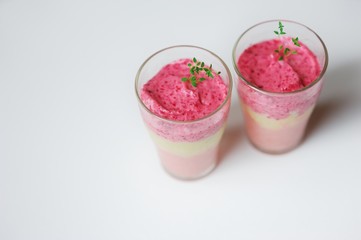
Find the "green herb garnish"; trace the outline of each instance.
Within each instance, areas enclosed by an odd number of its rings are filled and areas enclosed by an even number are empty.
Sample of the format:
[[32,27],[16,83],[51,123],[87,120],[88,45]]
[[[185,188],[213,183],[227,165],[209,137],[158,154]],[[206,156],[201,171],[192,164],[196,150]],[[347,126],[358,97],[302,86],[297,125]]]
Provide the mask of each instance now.
[[292,40],[294,44],[295,45],[299,47],[300,47],[300,45],[298,41],[298,37],[294,38],[292,38]]
[[[291,54],[295,54],[298,52],[295,50],[291,51],[288,47],[284,48],[283,45],[281,45],[274,51],[280,55],[278,60],[280,61],[284,59],[285,57],[290,55]],[[286,32],[284,32],[284,26],[280,20],[279,23],[279,27],[278,25],[279,31],[274,31],[275,34],[279,37],[286,34]],[[295,46],[300,47],[300,45],[298,37],[294,38],[292,38],[292,41]]]
[[279,31],[274,31],[274,33],[278,35],[278,36],[286,34],[287,33],[283,31],[284,26],[282,24],[280,20],[279,22],[279,27],[277,27],[281,30],[278,32]]
[[[198,61],[195,57],[192,59],[192,63],[189,63],[188,66],[190,67],[190,71],[189,69],[191,76],[189,77],[183,77],[181,80],[184,82],[191,81],[189,82],[193,85],[191,86],[197,87],[198,82],[202,82],[207,79],[203,77],[201,77],[199,78],[198,76],[202,71],[205,72],[206,76],[213,78],[214,78],[214,76],[212,72],[212,63],[209,67],[205,67],[205,66],[204,62],[202,62]],[[219,75],[221,72],[216,73]]]

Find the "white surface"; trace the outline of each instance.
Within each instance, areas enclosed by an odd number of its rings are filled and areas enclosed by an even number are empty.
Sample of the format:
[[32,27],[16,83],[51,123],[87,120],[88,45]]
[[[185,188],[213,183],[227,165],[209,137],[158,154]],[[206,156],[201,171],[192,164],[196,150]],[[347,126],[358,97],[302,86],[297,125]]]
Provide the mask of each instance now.
[[[0,240],[25,239],[139,239],[172,240],[189,239],[316,240],[357,240],[361,239],[361,66],[360,1],[236,1],[129,1],[20,1],[0,0]],[[154,147],[140,117],[134,90],[134,78],[141,63],[152,53],[170,45],[187,44],[202,46],[217,53],[232,70],[231,51],[237,37],[247,28],[261,21],[275,18],[291,19],[303,23],[318,32],[328,47],[330,59],[325,86],[318,106],[312,118],[305,141],[299,148],[285,155],[267,155],[256,150],[248,143],[242,128],[242,117],[237,101],[236,91],[233,92],[233,104],[222,150],[223,162],[208,176],[198,181],[184,182],[176,180],[166,174],[160,166]]]

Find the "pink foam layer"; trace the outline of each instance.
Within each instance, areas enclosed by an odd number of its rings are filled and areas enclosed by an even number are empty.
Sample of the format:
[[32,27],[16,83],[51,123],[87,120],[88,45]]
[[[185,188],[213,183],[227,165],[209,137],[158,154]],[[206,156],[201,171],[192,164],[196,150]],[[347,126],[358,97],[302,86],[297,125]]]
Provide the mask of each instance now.
[[[272,92],[291,92],[307,86],[315,80],[320,75],[320,66],[316,57],[311,50],[310,50],[302,42],[300,47],[295,46],[290,37],[284,38],[269,40],[252,45],[243,52],[239,58],[238,63],[238,67],[245,79],[261,89]],[[284,57],[283,60],[279,60],[279,53],[274,52],[281,47],[290,49],[289,53],[296,50],[297,54],[290,54]]]
[[209,149],[201,153],[192,156],[186,157],[176,155],[159,148],[158,147],[158,152],[161,162],[163,166],[169,174],[177,178],[184,179],[189,179],[187,180],[196,179],[202,177],[212,171],[217,164],[218,160],[218,146]]
[[196,120],[204,117],[215,111],[224,101],[227,95],[227,87],[220,75],[213,73],[214,77],[213,78],[206,76],[204,72],[199,72],[198,78],[205,78],[205,80],[198,83],[197,87],[192,86],[190,81],[184,82],[181,79],[185,77],[191,77],[190,68],[187,64],[192,63],[192,59],[182,59],[166,65],[152,78],[146,83],[144,85],[141,92],[141,99],[148,109],[157,115],[171,120],[184,121]]

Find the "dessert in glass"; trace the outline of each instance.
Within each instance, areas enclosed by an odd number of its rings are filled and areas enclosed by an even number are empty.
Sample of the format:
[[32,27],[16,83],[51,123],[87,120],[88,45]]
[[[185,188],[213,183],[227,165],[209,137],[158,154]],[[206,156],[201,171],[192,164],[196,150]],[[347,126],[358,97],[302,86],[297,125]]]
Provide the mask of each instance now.
[[230,71],[224,62],[215,54],[205,49],[196,46],[180,45],[160,50],[148,58],[141,66],[136,76],[135,87],[141,114],[145,124],[156,147],[162,165],[169,174],[177,178],[188,180],[200,178],[211,172],[216,166],[219,161],[219,146],[226,124],[231,103],[232,81]]
[[269,153],[283,153],[291,150],[298,146],[303,138],[307,124],[315,106],[322,88],[323,78],[328,62],[328,56],[326,46],[318,35],[311,29],[297,22],[285,20],[272,20],[257,24],[244,32],[237,40],[232,53],[233,63],[237,76],[236,84],[245,122],[246,132],[251,143],[260,150]]

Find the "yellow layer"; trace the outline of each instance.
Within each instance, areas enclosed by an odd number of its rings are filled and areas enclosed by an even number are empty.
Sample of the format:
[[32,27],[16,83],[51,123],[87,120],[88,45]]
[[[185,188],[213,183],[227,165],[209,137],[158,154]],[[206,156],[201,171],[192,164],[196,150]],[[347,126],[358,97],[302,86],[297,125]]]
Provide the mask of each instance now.
[[152,138],[156,145],[160,148],[174,154],[185,157],[194,155],[204,151],[218,144],[223,134],[225,127],[224,125],[222,128],[213,135],[207,138],[203,139],[199,141],[191,142],[178,142],[170,141],[158,135],[151,131],[149,131]]
[[261,126],[265,128],[272,129],[277,129],[281,128],[285,126],[289,126],[294,124],[309,117],[311,114],[314,107],[315,106],[312,106],[306,111],[301,115],[298,115],[298,113],[294,112],[289,115],[290,116],[282,119],[275,119],[267,117],[266,115],[255,112],[249,107],[247,106],[243,106],[248,115]]

